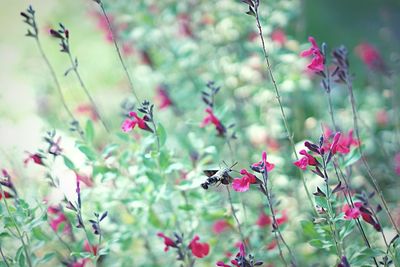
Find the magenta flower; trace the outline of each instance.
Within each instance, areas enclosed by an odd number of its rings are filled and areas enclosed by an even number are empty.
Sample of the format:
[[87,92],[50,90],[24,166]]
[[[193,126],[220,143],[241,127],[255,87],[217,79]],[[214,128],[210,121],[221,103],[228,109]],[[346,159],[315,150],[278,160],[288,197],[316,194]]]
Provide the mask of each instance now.
[[258,162],[251,165],[252,170],[253,170],[260,173],[265,172],[269,172],[273,170],[275,166],[274,164],[268,162],[267,159],[267,153],[264,151],[262,154],[262,160]]
[[125,132],[129,132],[133,129],[134,129],[136,125],[141,129],[152,132],[154,131],[149,127],[144,119],[139,117],[136,112],[130,112],[129,114],[129,118],[126,118],[121,127],[121,129]]
[[213,112],[212,108],[208,107],[204,110],[207,114],[204,118],[200,126],[200,127],[204,127],[210,124],[213,124],[215,127],[217,131],[219,136],[223,136],[225,134],[226,130],[224,126],[221,122],[215,115]]
[[299,154],[303,155],[303,157],[293,163],[296,166],[302,170],[306,170],[307,168],[307,166],[316,166],[318,163],[316,159],[305,150],[304,149],[300,151]]
[[240,192],[244,192],[249,190],[250,184],[253,184],[257,182],[257,180],[256,176],[250,173],[245,169],[242,169],[240,172],[240,174],[244,175],[240,178],[235,178],[232,183],[232,186],[235,191]]
[[202,243],[198,242],[200,238],[196,234],[192,240],[189,245],[188,247],[191,249],[192,253],[195,257],[202,258],[208,255],[210,249],[209,244],[205,243]]
[[310,36],[308,39],[312,46],[307,50],[301,52],[300,56],[303,57],[313,56],[311,63],[307,66],[308,68],[309,69],[315,72],[320,72],[324,71],[324,57],[316,42],[314,38]]
[[379,52],[375,47],[368,43],[360,43],[355,49],[356,53],[367,67],[373,70],[384,71],[386,70],[386,67]]
[[347,154],[349,153],[352,146],[357,148],[360,144],[360,140],[354,139],[353,134],[353,130],[350,130],[347,134],[335,133],[331,144],[329,140],[333,133],[332,132],[328,127],[325,127],[324,134],[324,144],[323,148],[328,151],[330,150],[333,155],[337,153],[343,154]]
[[165,248],[164,249],[165,252],[169,250],[169,246],[170,247],[176,248],[177,246],[175,242],[170,238],[165,235],[164,233],[160,232],[156,235],[164,239]]
[[350,207],[348,204],[343,205],[342,212],[344,212],[344,219],[348,220],[357,219],[361,216],[363,220],[374,227],[376,231],[380,232],[382,230],[380,225],[375,219],[373,216],[372,212],[365,206],[360,202],[355,202],[354,207]]
[[62,228],[63,233],[69,233],[71,230],[71,226],[67,218],[63,212],[56,206],[49,206],[48,209],[48,214],[52,214],[53,215],[48,217],[54,217],[50,219],[50,227],[56,232],[57,232],[62,224],[63,228],[63,230]]
[[284,31],[280,29],[279,29],[272,31],[271,37],[272,41],[279,44],[279,45],[283,46],[287,39]]

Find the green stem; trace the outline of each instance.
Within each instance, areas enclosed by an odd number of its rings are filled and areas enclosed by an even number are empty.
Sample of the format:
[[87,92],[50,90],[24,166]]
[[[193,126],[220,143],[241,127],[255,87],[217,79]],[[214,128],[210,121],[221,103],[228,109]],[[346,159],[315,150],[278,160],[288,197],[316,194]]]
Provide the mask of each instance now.
[[9,265],[7,260],[5,256],[1,247],[1,243],[0,246],[0,252],[4,262],[7,267],[11,266]]
[[0,185],[0,189],[3,200],[4,203],[8,214],[10,216],[16,230],[19,238],[22,244],[26,258],[27,262],[29,267],[33,267],[30,255],[28,252],[28,249],[23,237],[23,234],[22,234],[16,221],[13,214],[11,212],[7,201],[1,184]]
[[[106,129],[107,133],[109,133],[109,128],[105,122],[104,118],[101,116],[98,108],[94,100],[88,90],[82,79],[78,70],[78,67],[74,61],[72,57],[72,55],[69,47],[68,52],[68,57],[69,57],[72,68],[78,80],[81,87],[85,93],[91,103],[92,106],[97,116],[100,120],[105,129]],[[67,42],[68,48],[69,46],[69,44]]]

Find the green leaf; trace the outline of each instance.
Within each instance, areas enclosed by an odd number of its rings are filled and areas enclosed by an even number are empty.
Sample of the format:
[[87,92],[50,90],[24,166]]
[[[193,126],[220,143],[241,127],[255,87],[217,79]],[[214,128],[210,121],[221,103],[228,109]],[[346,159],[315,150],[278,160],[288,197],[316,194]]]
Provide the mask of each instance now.
[[74,164],[67,156],[63,155],[63,158],[65,166],[72,170],[76,170],[76,168]]
[[56,255],[56,253],[52,252],[45,254],[45,256],[39,260],[39,263],[46,263],[53,259]]
[[301,221],[301,224],[304,235],[305,235],[311,239],[318,238],[319,234],[318,233],[315,229],[315,224],[310,221]]
[[24,249],[22,245],[17,251],[16,256],[16,262],[18,262],[18,266],[21,267],[25,267],[26,265],[24,251]]
[[312,246],[318,248],[324,248],[324,244],[321,240],[317,239],[312,239],[314,240],[310,240],[309,243]]
[[161,147],[166,143],[167,135],[167,134],[164,127],[163,127],[161,123],[158,123],[157,128],[157,133],[160,143],[160,147]]
[[85,138],[88,143],[92,143],[93,142],[94,134],[94,129],[93,122],[90,120],[89,119],[86,123],[85,130]]
[[148,219],[149,221],[153,226],[158,228],[162,228],[162,224],[163,225],[161,221],[158,217],[157,215],[152,208],[150,208],[148,214]]
[[315,196],[315,200],[316,204],[317,205],[325,209],[326,210],[328,210],[328,206],[327,199],[323,197]]
[[361,157],[361,153],[360,155],[358,148],[355,148],[345,157],[344,162],[344,167],[347,167],[352,165],[358,161]]
[[94,151],[88,147],[84,145],[78,145],[78,148],[89,160],[94,161],[96,160],[96,155]]

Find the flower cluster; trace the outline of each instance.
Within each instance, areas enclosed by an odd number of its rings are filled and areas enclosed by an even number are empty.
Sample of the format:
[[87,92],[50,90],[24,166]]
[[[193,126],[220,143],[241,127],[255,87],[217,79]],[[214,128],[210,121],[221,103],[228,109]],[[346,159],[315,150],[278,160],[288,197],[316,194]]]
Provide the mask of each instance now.
[[178,260],[182,261],[186,258],[184,257],[189,257],[191,256],[187,254],[186,248],[191,251],[191,255],[192,255],[198,258],[202,258],[206,257],[209,253],[210,249],[209,243],[205,243],[199,242],[200,238],[198,235],[195,235],[188,245],[188,246],[185,247],[183,244],[183,236],[176,233],[174,233],[175,240],[167,236],[164,233],[160,232],[156,235],[164,239],[164,244],[165,246],[164,251],[166,252],[170,249],[168,248],[173,248],[177,250],[178,257],[177,258]]
[[374,227],[376,231],[380,232],[382,230],[380,225],[374,217],[373,213],[371,211],[366,205],[361,202],[354,202],[352,207],[347,204],[343,205],[342,211],[344,214],[344,219],[348,220],[357,219],[361,216],[363,220]]
[[239,251],[236,255],[234,259],[229,262],[233,265],[226,264],[222,261],[218,261],[215,266],[226,267],[233,267],[231,266],[240,267],[247,266],[249,267],[260,266],[264,263],[261,261],[255,261],[253,256],[250,253],[247,258],[245,248],[243,243],[241,243],[239,247]]
[[136,112],[131,112],[130,111],[128,119],[127,117],[122,124],[121,129],[125,132],[129,132],[135,128],[137,126],[136,125],[141,129],[151,132],[153,132],[153,131],[148,125],[146,122],[146,117],[140,118],[137,114]]
[[301,52],[300,56],[304,57],[313,56],[311,63],[307,66],[307,68],[314,72],[319,73],[323,72],[325,68],[324,63],[325,65],[325,60],[323,55],[321,51],[314,38],[310,36],[308,39],[312,46],[307,50]]

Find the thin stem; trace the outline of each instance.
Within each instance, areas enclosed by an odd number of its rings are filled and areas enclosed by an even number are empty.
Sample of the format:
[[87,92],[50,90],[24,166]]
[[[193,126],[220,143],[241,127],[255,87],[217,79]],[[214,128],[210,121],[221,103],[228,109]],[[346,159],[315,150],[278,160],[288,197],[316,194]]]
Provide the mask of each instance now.
[[[94,100],[88,90],[82,79],[78,70],[78,67],[75,61],[73,60],[72,55],[70,51],[70,49],[68,49],[68,52],[67,53],[69,57],[72,68],[74,72],[75,73],[81,87],[85,93],[91,103],[92,106],[97,116],[100,120],[107,132],[108,134],[109,132],[109,128],[106,123],[104,119],[100,114],[99,110]],[[68,46],[69,47],[69,44],[67,44]]]
[[328,98],[327,96],[328,100],[329,112],[331,119],[332,124],[336,132],[338,131],[338,129],[337,125],[335,121],[334,114],[333,106],[331,97],[331,93],[329,92],[327,92]]
[[[274,77],[268,55],[266,49],[262,29],[259,18],[258,10],[256,8],[256,20],[262,45],[262,48],[267,65],[268,72],[275,90],[276,98],[280,107],[281,114],[288,139],[290,143],[294,155],[297,161],[298,157],[293,139],[293,136],[290,131],[287,120],[286,116],[281,99],[280,93],[276,82]],[[303,185],[313,212],[317,215],[316,211],[315,211],[313,202],[309,191],[306,184],[305,178],[302,171],[299,169],[299,173],[301,177]]]
[[7,202],[1,183],[0,186],[0,190],[8,215],[10,216],[18,235],[18,237],[20,240],[22,244],[26,258],[27,262],[29,267],[33,267],[30,255],[28,252],[27,246],[24,240],[23,235],[20,230],[18,225],[14,217],[9,208],[8,202]]
[[0,252],[4,262],[7,267],[11,266],[9,265],[7,260],[5,256],[1,247],[1,243],[0,246]]
[[[60,97],[61,102],[65,110],[68,114],[70,118],[73,122],[78,122],[78,121],[75,117],[70,109],[66,103],[66,101],[59,82],[55,72],[42,47],[41,43],[39,39],[39,36],[35,36],[37,37],[35,38],[39,51],[49,70],[54,82],[56,86],[56,88]],[[78,128],[77,130],[81,138],[84,139],[83,134],[80,128],[79,124],[78,123]]]
[[247,244],[245,241],[244,235],[241,228],[241,225],[238,219],[236,212],[235,208],[234,210],[233,202],[229,188],[229,186],[226,186],[229,201],[232,212],[232,214],[237,224],[237,227],[242,240],[242,243],[251,250],[250,245],[251,244]]
[[[358,148],[361,158],[361,159],[374,186],[373,186],[375,191],[378,195],[383,205],[384,209],[388,216],[390,220],[392,225],[395,229],[398,235],[399,233],[400,236],[400,232],[390,212],[386,201],[384,197],[381,189],[376,179],[372,173],[372,171],[367,161],[363,152],[361,144],[360,146],[359,144]],[[346,82],[348,89],[350,101],[352,107],[353,119],[353,123],[357,139],[361,141],[357,115],[356,104],[354,96],[351,78],[348,77],[350,75],[345,75],[347,76]]]
[[157,142],[157,151],[160,152],[160,141],[159,136],[158,134],[156,125],[154,121],[154,118],[151,118],[151,122],[153,126],[154,130],[154,134],[156,138]]
[[130,87],[131,90],[137,102],[140,103],[139,97],[137,95],[134,88],[133,82],[125,63],[121,54],[120,49],[116,40],[116,35],[115,37],[114,32],[111,23],[107,14],[104,8],[103,4],[101,0],[98,1],[98,2],[105,18],[111,35],[112,35],[112,39],[114,44],[114,46],[119,58],[119,60],[121,64],[128,79],[128,80]]
[[[296,261],[296,259],[291,249],[283,237],[276,219],[276,215],[273,206],[271,195],[271,189],[268,185],[268,175],[267,168],[265,165],[264,170],[262,174],[264,183],[264,189],[266,197],[267,197],[268,205],[269,206],[273,221],[273,228],[274,232],[278,235],[280,239],[288,251],[291,257],[290,263],[291,261],[292,266],[297,266]],[[283,256],[283,254],[281,254],[281,258],[286,265],[288,265],[287,264]],[[278,247],[279,245],[279,241],[277,238],[276,242],[277,240]]]

